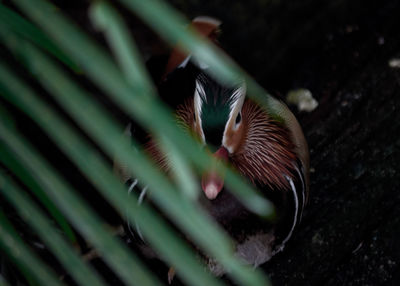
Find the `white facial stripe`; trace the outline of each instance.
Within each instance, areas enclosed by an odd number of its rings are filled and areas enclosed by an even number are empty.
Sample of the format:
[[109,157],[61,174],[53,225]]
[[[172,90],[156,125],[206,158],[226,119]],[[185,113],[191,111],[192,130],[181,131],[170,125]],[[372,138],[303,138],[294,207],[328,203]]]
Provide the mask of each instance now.
[[199,96],[202,99],[206,102],[207,102],[206,94],[203,86],[199,80],[196,80],[196,91],[195,91]]
[[231,111],[235,110],[237,107],[242,105],[245,97],[246,91],[246,85],[244,84],[235,90],[231,96],[231,102],[230,107]]
[[242,107],[245,99],[246,93],[246,86],[244,82],[240,87],[235,90],[231,96],[230,112],[228,121],[227,122],[225,126],[224,132],[222,140],[222,144],[231,154],[234,151],[232,146],[228,146],[226,136],[226,134],[230,125],[233,124],[233,130],[237,131],[238,127],[233,121],[232,123],[232,120],[236,120],[236,117],[239,112],[241,112]]
[[[197,80],[196,81],[196,85],[194,99],[194,106],[197,123],[201,127],[202,125],[201,116],[202,110],[202,106],[203,100],[206,101],[206,98],[204,89],[201,83]],[[201,133],[201,137],[204,144],[205,142],[205,137],[202,128],[201,129],[200,127]]]
[[203,85],[198,81],[200,80],[196,80],[196,84],[194,100],[195,111],[200,119],[201,117],[202,107],[203,101],[207,103],[207,100],[205,92]]
[[235,90],[231,96],[231,100],[230,109],[229,119],[226,126],[228,126],[228,125],[230,121],[231,120],[235,119],[237,114],[240,112],[244,102],[246,93],[246,88],[245,83]]
[[196,116],[200,117],[201,113],[202,105],[202,100],[201,100],[199,92],[197,88],[196,87],[194,99],[194,104],[195,112]]

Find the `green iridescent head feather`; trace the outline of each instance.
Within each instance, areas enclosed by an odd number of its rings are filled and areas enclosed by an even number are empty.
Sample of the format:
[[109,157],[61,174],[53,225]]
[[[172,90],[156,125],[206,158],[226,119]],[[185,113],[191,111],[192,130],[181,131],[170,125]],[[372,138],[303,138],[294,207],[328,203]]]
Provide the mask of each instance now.
[[202,127],[207,143],[210,143],[214,145],[219,145],[221,141],[225,126],[229,118],[233,106],[241,95],[237,92],[241,86],[239,83],[235,86],[226,86],[222,85],[205,73],[201,73],[197,78],[196,85],[196,92],[200,98],[199,105],[200,116]]

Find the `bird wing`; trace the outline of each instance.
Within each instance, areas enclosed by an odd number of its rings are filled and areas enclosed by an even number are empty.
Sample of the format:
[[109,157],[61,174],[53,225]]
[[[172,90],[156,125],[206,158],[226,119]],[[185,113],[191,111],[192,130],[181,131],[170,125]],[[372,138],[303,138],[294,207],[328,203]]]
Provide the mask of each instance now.
[[278,116],[284,119],[284,122],[290,132],[292,141],[295,145],[295,152],[300,161],[299,171],[303,174],[304,178],[305,186],[306,202],[308,198],[309,186],[309,170],[310,166],[309,159],[309,152],[308,145],[300,125],[295,117],[288,107],[283,103],[279,102],[280,106],[278,106],[277,111]]

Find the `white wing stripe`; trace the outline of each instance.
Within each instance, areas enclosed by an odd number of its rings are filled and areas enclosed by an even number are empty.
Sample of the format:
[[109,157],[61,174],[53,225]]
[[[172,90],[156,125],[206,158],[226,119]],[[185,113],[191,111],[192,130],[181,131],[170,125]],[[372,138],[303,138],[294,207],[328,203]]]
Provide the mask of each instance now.
[[282,245],[283,247],[285,244],[290,238],[291,237],[295,227],[297,223],[298,215],[298,208],[299,204],[296,189],[292,180],[288,177],[285,178],[289,181],[292,190],[295,204],[295,210],[294,215],[293,224],[289,233],[287,237],[283,240]]
[[130,194],[136,185],[137,185],[138,181],[136,178],[131,184],[128,189],[128,194]]
[[299,169],[299,168],[296,167],[296,171],[297,171],[301,181],[302,185],[302,207],[300,215],[300,220],[301,220],[303,212],[305,205],[305,193],[306,189],[303,176]]
[[[135,231],[132,230],[130,223],[128,219],[127,224],[128,228],[132,236],[135,236],[135,233],[144,241],[140,228],[137,222],[135,222]],[[138,205],[142,204],[143,201],[147,192],[148,187],[146,185],[141,191],[138,200]],[[137,184],[138,183],[138,179],[135,179],[131,184],[128,189],[129,196]]]
[[149,187],[145,186],[142,190],[139,196],[138,201],[138,205],[140,205],[142,203],[147,191],[147,188]]

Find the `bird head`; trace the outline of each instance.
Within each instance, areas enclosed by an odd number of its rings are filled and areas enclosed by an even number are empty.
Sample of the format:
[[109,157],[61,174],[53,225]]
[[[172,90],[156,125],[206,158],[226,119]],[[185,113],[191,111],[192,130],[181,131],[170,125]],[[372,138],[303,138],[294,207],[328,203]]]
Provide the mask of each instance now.
[[[196,80],[196,84],[193,103],[193,129],[202,142],[206,149],[210,151],[216,159],[224,162],[229,161],[230,156],[238,150],[244,139],[245,135],[245,129],[242,118],[242,109],[246,93],[246,89],[244,81],[234,86],[225,86],[218,83],[212,78],[204,73],[200,73]],[[202,188],[208,199],[215,199],[223,187],[224,181],[221,175],[217,173],[216,166],[212,166],[202,177]]]

